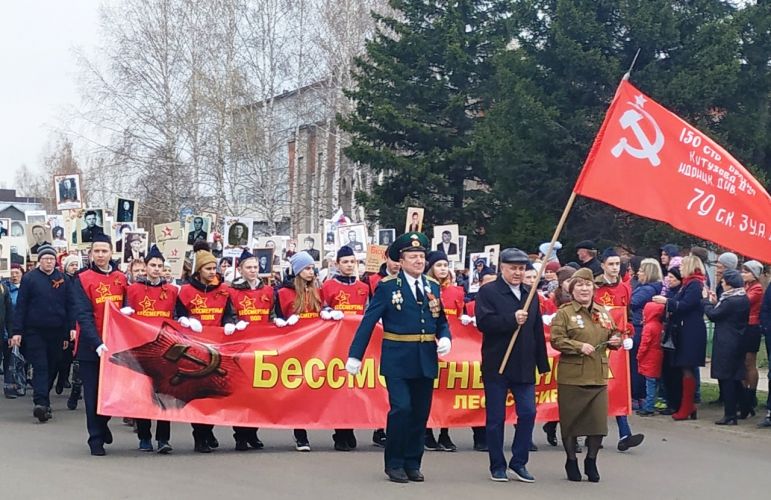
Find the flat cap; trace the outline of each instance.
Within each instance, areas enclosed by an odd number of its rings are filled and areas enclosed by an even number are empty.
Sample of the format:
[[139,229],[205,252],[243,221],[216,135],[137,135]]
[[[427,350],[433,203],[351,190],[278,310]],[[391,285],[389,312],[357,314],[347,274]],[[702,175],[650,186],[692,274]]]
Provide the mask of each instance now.
[[500,254],[500,263],[517,264],[528,264],[530,261],[527,254],[523,251],[517,248],[507,248],[502,250]]
[[595,243],[591,240],[583,240],[576,245],[576,250],[579,249],[597,250]]

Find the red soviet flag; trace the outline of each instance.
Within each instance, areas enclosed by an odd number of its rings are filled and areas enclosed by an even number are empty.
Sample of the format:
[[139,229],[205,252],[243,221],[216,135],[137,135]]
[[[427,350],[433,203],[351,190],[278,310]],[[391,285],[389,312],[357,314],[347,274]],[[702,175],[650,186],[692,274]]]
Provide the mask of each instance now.
[[771,198],[766,190],[741,164],[719,145],[680,118],[646,96],[627,81],[623,81],[619,87],[574,188],[575,193],[607,203],[629,212],[668,223],[676,228],[764,262],[771,262]]

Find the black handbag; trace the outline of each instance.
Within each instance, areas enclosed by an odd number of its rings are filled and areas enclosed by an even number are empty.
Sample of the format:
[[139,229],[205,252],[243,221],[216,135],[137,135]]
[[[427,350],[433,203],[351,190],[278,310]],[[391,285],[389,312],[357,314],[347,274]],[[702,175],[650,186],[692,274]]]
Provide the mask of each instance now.
[[672,351],[676,350],[676,340],[682,325],[681,323],[675,323],[671,322],[671,318],[667,318],[661,340],[661,348],[667,351]]

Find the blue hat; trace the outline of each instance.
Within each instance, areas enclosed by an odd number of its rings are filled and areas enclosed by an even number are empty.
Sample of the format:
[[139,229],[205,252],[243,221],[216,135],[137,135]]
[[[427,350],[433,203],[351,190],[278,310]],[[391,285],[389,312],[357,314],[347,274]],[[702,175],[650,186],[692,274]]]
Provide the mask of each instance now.
[[341,258],[352,256],[356,255],[355,254],[353,250],[350,246],[346,245],[342,246],[337,252],[336,256],[336,260],[339,262]]
[[615,249],[611,247],[605,249],[600,257],[600,262],[605,262],[608,258],[613,257],[617,257],[619,256]]
[[92,238],[92,244],[100,242],[105,243],[112,244],[110,237],[102,232],[97,232],[99,233],[94,234]]
[[723,272],[723,279],[727,284],[733,288],[743,288],[744,284],[743,278],[737,270],[729,269]]
[[394,261],[398,261],[402,253],[407,252],[427,252],[430,244],[428,237],[424,234],[419,232],[409,232],[399,236],[388,248],[388,257]]
[[427,270],[432,268],[434,264],[440,261],[444,261],[449,262],[449,260],[445,252],[440,250],[436,250],[438,251],[433,251],[428,253],[427,257],[427,261],[426,268]]
[[165,258],[158,248],[154,243],[151,247],[144,260],[146,264],[154,258],[160,259],[163,262],[165,262]]
[[314,260],[310,254],[304,251],[301,251],[294,255],[290,258],[290,262],[293,274],[297,275],[304,269],[309,266],[314,265]]
[[249,252],[247,248],[244,248],[238,260],[238,264],[239,266],[247,260],[256,257],[251,253]]

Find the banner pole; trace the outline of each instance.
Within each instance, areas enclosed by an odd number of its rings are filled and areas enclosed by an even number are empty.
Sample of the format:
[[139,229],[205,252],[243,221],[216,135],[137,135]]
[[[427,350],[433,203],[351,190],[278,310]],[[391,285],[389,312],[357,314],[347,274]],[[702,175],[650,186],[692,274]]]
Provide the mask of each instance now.
[[[546,254],[547,257],[551,255],[554,249],[555,244],[562,230],[567,218],[576,198],[576,192],[572,191],[571,195],[567,202],[560,219],[555,229]],[[510,341],[506,352],[499,368],[499,374],[503,374],[506,364],[507,364],[520,332],[521,325],[518,325]],[[535,283],[531,288],[523,308],[521,309],[527,312],[535,295],[537,292],[537,288],[536,284],[540,281],[546,267],[545,263],[538,269],[536,277]]]

